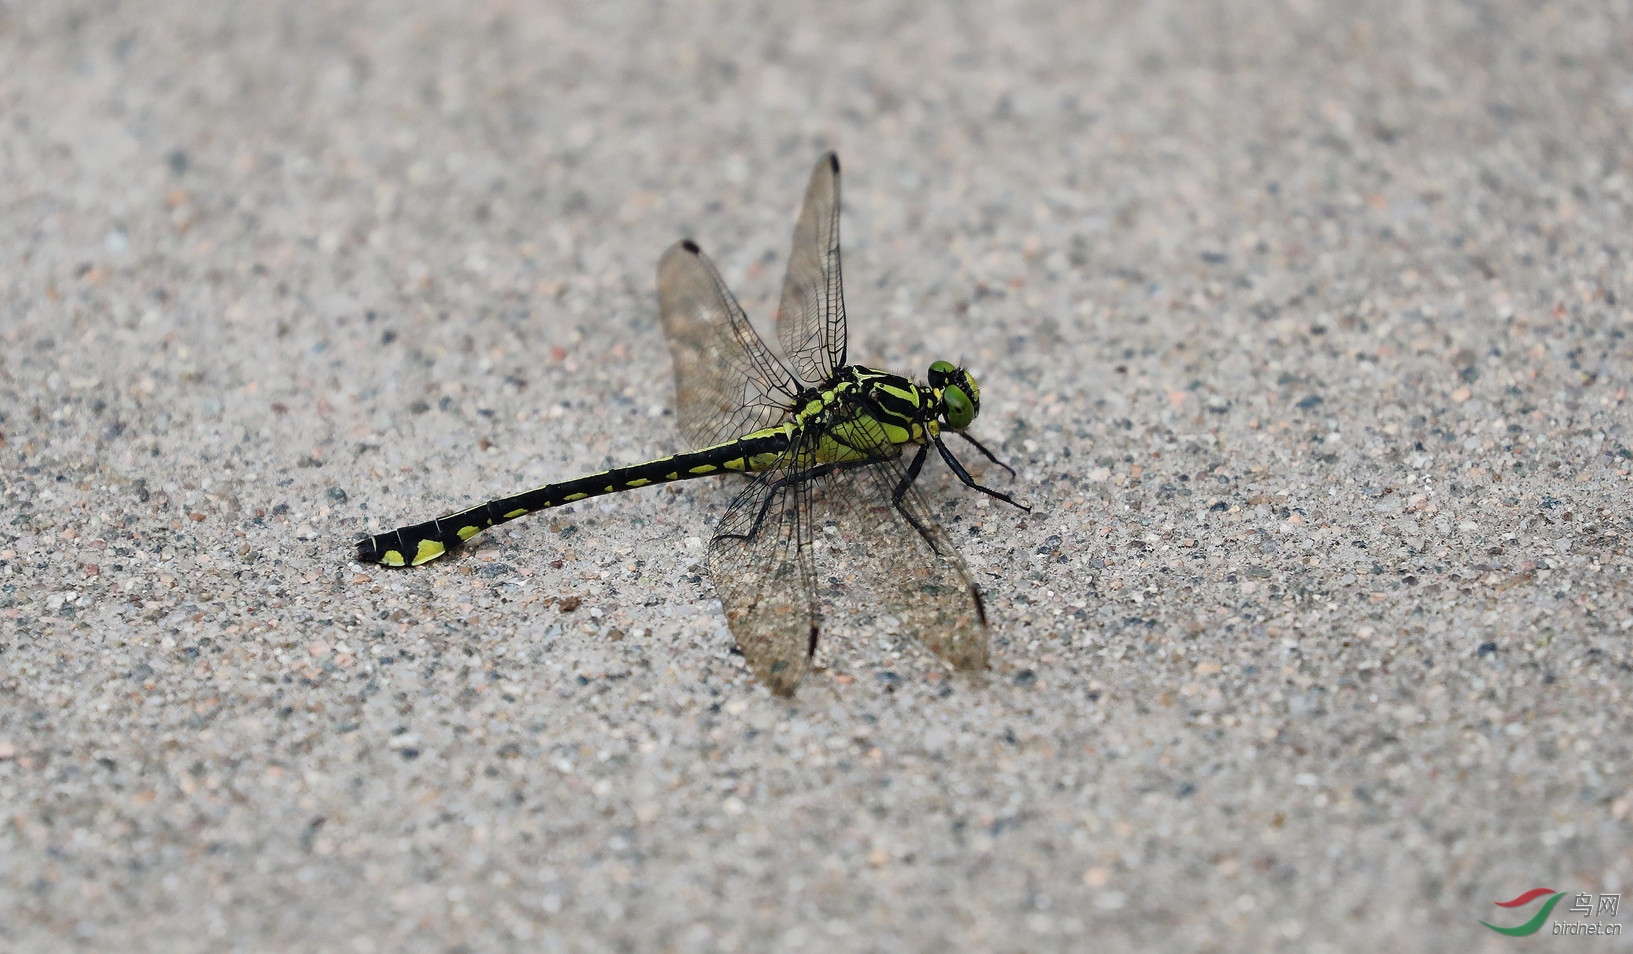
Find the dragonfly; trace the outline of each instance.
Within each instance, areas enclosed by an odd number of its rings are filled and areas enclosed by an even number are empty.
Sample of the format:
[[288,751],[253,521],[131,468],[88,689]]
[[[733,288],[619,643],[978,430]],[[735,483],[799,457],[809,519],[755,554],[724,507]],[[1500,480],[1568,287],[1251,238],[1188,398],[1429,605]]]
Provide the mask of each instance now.
[[955,434],[1014,478],[1014,471],[968,432],[980,409],[980,391],[970,372],[944,359],[930,364],[926,382],[847,362],[847,320],[843,295],[839,233],[840,163],[831,151],[818,160],[806,190],[775,322],[782,359],[765,344],[707,256],[689,239],[675,243],[660,258],[657,275],[661,323],[671,352],[678,430],[697,450],[552,484],[358,541],[357,559],[392,567],[417,566],[457,549],[481,532],[529,514],[598,496],[705,476],[739,474],[748,480],[734,495],[707,547],[706,567],[738,646],[752,673],[775,694],[789,697],[812,664],[823,623],[824,594],[855,593],[863,608],[915,635],[923,646],[958,670],[981,670],[988,666],[988,622],[984,602],[965,562],[916,485],[932,448],[962,484],[1025,511],[1027,506],[973,478],[944,440]]

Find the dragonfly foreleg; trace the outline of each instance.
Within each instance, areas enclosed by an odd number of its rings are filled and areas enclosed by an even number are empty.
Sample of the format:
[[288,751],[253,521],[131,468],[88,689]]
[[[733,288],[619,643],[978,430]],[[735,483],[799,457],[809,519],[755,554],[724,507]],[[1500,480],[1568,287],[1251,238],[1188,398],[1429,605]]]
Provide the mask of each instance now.
[[1007,471],[1012,478],[1017,477],[1014,469],[1001,460],[992,452],[966,431],[954,431],[961,437],[970,443],[993,463]]
[[979,484],[974,479],[945,445],[940,438],[933,438],[936,447],[941,456],[961,482],[967,486],[1026,511],[1031,511],[1029,506],[1018,502],[1007,494]]

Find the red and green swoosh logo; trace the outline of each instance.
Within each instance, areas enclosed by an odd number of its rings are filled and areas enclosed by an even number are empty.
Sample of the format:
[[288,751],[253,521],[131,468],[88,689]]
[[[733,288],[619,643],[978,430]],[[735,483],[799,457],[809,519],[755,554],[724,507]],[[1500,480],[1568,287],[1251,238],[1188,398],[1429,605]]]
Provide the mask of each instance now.
[[1513,927],[1500,927],[1481,920],[1483,925],[1501,934],[1516,937],[1528,936],[1536,933],[1547,921],[1553,909],[1564,894],[1553,889],[1540,887],[1531,889],[1508,901],[1495,902],[1498,907],[1515,908],[1526,905],[1540,897],[1549,896],[1535,916],[1523,924]]

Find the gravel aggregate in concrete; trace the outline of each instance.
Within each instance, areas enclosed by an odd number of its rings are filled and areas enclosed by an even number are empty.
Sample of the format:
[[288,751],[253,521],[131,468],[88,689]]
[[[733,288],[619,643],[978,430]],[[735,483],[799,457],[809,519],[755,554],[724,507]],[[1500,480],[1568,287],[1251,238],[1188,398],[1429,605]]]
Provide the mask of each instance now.
[[[1526,944],[1482,928],[1530,916],[1493,906],[1530,888],[1623,895],[1633,883],[1632,559],[1633,377],[1633,20],[1620,4],[1495,2],[855,5],[86,2],[0,4],[0,913],[0,948],[21,951],[818,950],[1507,951]],[[551,480],[679,450],[653,284],[657,255],[679,236],[697,238],[758,321],[771,316],[804,174],[826,147],[846,161],[845,241],[853,360],[918,373],[942,356],[967,363],[984,387],[976,434],[1017,467],[1021,514],[933,472],[924,486],[981,582],[994,627],[991,672],[955,676],[865,612],[838,613],[796,699],[774,699],[746,673],[700,563],[731,486],[706,480],[587,502],[504,527],[458,558],[400,573],[350,562],[355,538]],[[1537,937],[1531,946],[1625,951],[1626,937]]]

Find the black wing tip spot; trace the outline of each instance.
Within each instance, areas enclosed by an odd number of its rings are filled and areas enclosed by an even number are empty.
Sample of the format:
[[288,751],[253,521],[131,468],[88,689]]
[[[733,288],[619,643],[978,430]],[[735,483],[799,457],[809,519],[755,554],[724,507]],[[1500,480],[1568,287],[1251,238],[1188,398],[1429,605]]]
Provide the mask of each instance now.
[[355,542],[356,553],[355,558],[361,562],[378,563],[380,550],[373,537],[368,537]]
[[840,163],[836,152],[829,152],[826,157],[829,165],[832,171],[837,174],[840,170]]
[[696,242],[689,238],[682,240],[679,244],[682,249],[694,255],[701,254],[701,250]]

